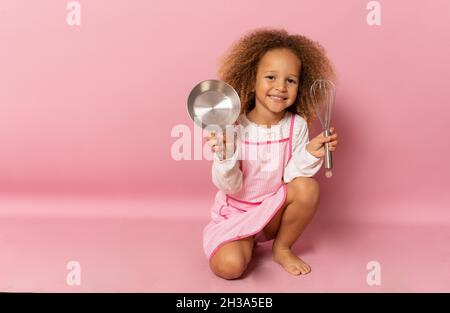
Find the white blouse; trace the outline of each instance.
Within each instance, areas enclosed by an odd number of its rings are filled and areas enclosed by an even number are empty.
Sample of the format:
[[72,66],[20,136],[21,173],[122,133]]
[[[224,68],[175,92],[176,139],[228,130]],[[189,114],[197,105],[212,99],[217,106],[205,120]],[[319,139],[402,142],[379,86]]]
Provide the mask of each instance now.
[[[323,158],[317,158],[311,154],[306,150],[306,146],[309,141],[308,128],[305,119],[296,114],[293,130],[292,147],[292,157],[285,168],[283,176],[283,182],[288,183],[297,177],[312,177],[318,172],[323,163]],[[240,153],[240,140],[237,140],[237,146],[234,155],[228,159],[222,160],[218,153],[214,153],[212,168],[212,181],[217,188],[228,194],[233,194],[241,190],[243,177],[242,172],[239,167]],[[287,111],[282,120],[269,128],[253,123],[243,113],[238,119],[238,124],[242,126],[235,129],[238,133],[243,132],[245,140],[253,142],[261,142],[279,140],[289,137],[292,113]]]

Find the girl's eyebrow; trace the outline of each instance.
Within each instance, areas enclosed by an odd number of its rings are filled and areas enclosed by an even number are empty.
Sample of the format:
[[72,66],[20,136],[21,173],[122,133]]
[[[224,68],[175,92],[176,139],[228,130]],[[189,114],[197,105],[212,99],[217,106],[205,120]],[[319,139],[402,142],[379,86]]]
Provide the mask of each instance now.
[[[265,71],[264,74],[269,73],[278,73],[278,71],[272,70],[268,71]],[[297,75],[293,74],[289,74],[289,76],[293,76],[297,78]]]

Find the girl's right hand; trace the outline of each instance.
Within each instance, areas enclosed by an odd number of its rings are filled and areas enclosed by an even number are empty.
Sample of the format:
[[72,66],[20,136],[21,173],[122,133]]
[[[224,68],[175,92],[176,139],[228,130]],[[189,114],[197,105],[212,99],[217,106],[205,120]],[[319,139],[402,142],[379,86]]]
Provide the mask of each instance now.
[[207,144],[211,147],[211,151],[218,154],[221,158],[221,160],[229,159],[234,155],[236,147],[236,143],[237,133],[233,131],[234,137],[231,141],[229,139],[227,143],[226,132],[217,134],[213,131],[207,134]]

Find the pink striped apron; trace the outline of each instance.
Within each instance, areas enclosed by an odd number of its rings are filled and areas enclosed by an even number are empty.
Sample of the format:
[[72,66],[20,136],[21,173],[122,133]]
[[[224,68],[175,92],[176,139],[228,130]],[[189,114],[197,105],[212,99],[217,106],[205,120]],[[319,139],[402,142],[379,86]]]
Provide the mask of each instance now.
[[283,181],[284,169],[292,155],[292,137],[295,115],[292,114],[289,137],[277,141],[255,142],[248,142],[243,136],[244,132],[240,135],[241,149],[241,156],[240,165],[243,175],[243,185],[241,190],[231,196],[221,191],[217,192],[211,212],[212,221],[203,229],[203,248],[209,260],[221,246],[229,242],[254,235],[257,242],[267,241],[262,231],[286,201],[286,185]]

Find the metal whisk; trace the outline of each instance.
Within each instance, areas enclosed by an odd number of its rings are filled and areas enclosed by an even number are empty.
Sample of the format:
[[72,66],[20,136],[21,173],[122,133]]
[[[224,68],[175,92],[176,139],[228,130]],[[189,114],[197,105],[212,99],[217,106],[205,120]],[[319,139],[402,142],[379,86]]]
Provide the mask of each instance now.
[[[310,89],[310,96],[317,116],[323,128],[324,136],[330,136],[330,129],[331,113],[335,100],[335,87],[334,83],[328,80],[315,80]],[[328,178],[332,177],[332,169],[333,165],[332,160],[332,154],[329,150],[328,143],[325,143],[324,150],[325,148],[324,160],[325,158],[325,176]]]

